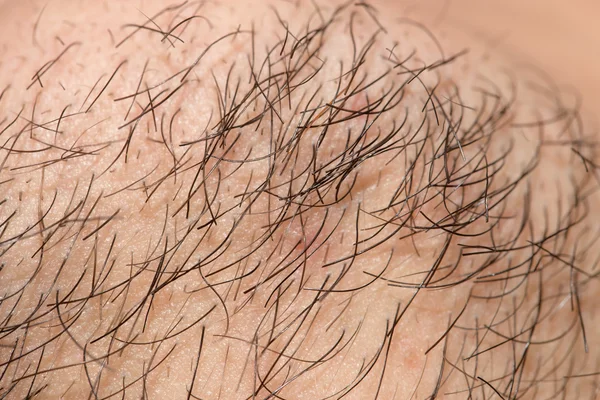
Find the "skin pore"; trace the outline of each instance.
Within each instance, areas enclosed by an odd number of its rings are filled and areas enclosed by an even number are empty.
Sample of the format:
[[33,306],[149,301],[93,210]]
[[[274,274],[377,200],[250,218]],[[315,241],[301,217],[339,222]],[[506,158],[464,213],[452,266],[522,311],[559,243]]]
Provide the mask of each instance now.
[[3,4],[0,77],[0,392],[1,398],[128,399],[268,399],[593,398],[598,395],[600,320],[594,308],[599,288],[598,228],[600,168],[593,125],[584,122],[577,96],[562,90],[540,69],[508,62],[489,51],[489,43],[438,26],[394,2],[214,1],[167,3],[162,1],[11,3]]

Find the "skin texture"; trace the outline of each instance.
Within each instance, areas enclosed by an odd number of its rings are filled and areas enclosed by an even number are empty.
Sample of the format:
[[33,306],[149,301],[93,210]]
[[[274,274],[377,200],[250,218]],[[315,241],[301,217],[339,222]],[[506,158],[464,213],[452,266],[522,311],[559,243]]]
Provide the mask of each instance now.
[[593,124],[581,115],[579,97],[557,85],[540,69],[513,59],[467,29],[456,29],[456,17],[449,11],[446,23],[415,4],[316,2],[105,2],[56,2],[45,5],[4,3],[0,89],[0,188],[0,288],[0,393],[7,398],[199,398],[203,399],[284,398],[595,398],[598,394],[600,324],[594,306],[598,291],[598,189],[600,175]]

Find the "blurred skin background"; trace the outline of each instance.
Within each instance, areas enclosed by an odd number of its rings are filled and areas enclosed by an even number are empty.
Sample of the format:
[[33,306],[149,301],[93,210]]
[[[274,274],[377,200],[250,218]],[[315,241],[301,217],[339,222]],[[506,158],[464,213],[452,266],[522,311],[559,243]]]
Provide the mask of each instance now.
[[469,31],[482,35],[495,47],[519,59],[536,64],[549,74],[561,85],[572,85],[581,94],[584,108],[594,118],[600,104],[600,78],[600,26],[597,22],[600,15],[600,2],[592,0],[575,0],[571,1],[557,0],[450,0],[438,3],[440,14],[438,18],[468,33]]

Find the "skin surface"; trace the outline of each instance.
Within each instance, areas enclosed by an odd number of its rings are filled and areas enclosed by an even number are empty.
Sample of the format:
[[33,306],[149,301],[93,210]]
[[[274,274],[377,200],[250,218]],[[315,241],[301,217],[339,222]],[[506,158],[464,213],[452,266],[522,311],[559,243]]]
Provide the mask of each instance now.
[[542,68],[559,84],[573,87],[582,97],[584,109],[589,113],[595,113],[600,104],[600,81],[597,77],[597,71],[600,64],[600,52],[595,45],[600,38],[600,27],[594,21],[600,10],[600,4],[590,0],[575,0],[567,3],[559,0],[535,0],[524,2],[516,0],[495,0],[484,2],[475,2],[468,0],[452,0],[445,9],[443,20],[457,29],[483,36],[496,49],[506,53],[512,60],[526,60]]
[[382,3],[224,1],[176,3],[55,1],[47,4],[3,2],[0,77],[0,321],[0,394],[6,398],[172,398],[177,399],[316,398],[595,398],[598,394],[600,320],[594,306],[599,292],[598,271],[599,166],[594,125],[581,111],[580,96],[553,82],[564,66],[547,74],[505,48],[460,23],[469,13],[411,4]]

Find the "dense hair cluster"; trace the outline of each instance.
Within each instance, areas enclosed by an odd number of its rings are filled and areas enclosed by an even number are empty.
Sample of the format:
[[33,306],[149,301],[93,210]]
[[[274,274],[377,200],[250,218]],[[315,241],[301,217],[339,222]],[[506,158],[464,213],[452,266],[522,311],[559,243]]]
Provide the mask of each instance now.
[[[31,45],[18,44],[30,54],[41,48],[40,58],[24,57],[33,71],[19,71],[15,81],[0,89],[0,390],[2,398],[383,398],[519,398],[573,398],[596,395],[600,359],[595,298],[598,293],[598,191],[600,174],[594,139],[584,128],[578,111],[540,70],[522,67],[507,70],[487,64],[487,54],[464,47],[452,52],[422,24],[410,18],[389,18],[365,1],[322,6],[318,2],[261,6],[262,18],[206,2],[186,2],[165,7],[153,14],[122,14],[118,32],[99,16],[97,26],[84,26],[86,15],[42,40],[43,11],[27,25]],[[103,38],[88,42],[100,30]]]

